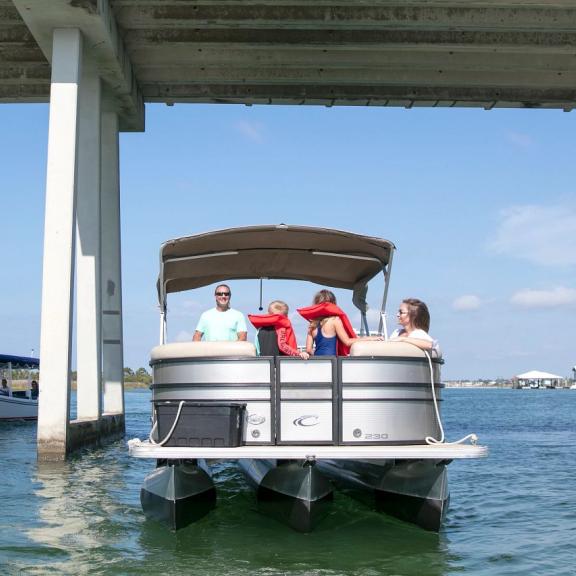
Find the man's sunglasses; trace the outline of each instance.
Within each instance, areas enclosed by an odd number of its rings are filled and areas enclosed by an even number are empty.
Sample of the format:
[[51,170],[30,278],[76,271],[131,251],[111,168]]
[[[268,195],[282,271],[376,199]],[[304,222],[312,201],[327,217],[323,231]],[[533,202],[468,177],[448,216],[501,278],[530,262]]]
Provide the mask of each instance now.
[[223,292],[219,291],[221,292],[215,292],[215,295],[218,296],[229,296],[232,294],[229,292]]

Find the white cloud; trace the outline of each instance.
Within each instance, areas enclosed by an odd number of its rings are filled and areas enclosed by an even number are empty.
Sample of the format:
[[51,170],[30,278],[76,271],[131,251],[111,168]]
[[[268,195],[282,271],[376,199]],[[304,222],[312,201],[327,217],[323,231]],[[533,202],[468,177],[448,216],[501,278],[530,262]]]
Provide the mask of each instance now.
[[185,318],[196,317],[203,311],[209,307],[209,303],[196,301],[192,299],[179,300],[181,301],[176,300],[169,305],[168,310],[168,318]]
[[515,132],[509,132],[507,135],[508,140],[514,144],[526,148],[532,146],[534,142],[533,138],[529,135],[525,133]]
[[455,299],[452,304],[453,309],[460,311],[476,310],[482,305],[482,301],[478,296],[469,294],[461,296]]
[[[375,308],[369,308],[366,313],[367,322],[368,322],[370,329],[377,329],[380,319],[380,310]],[[354,307],[349,315],[349,318],[354,327],[359,329],[361,324],[361,314],[359,310]]]
[[237,130],[249,140],[257,143],[261,143],[264,141],[263,128],[260,124],[254,123],[243,120],[236,123]]
[[576,289],[563,287],[558,287],[548,290],[540,290],[526,289],[516,292],[510,299],[511,303],[515,305],[530,308],[548,308],[566,305],[571,305],[576,304]]
[[495,253],[520,258],[537,264],[550,266],[559,265],[576,265],[576,207],[567,205],[544,206],[530,205],[513,207],[501,213],[499,226],[494,239],[490,242],[489,246]]

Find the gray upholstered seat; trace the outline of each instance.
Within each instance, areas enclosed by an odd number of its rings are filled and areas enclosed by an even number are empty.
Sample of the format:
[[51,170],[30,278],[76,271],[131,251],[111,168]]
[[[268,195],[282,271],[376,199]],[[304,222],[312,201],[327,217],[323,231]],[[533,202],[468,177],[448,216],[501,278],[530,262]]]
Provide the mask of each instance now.
[[[424,351],[412,344],[406,342],[396,341],[364,341],[360,340],[352,344],[350,352],[350,356],[371,356],[390,357],[394,356],[405,357],[425,357]],[[434,350],[431,355],[433,357],[439,357]]]

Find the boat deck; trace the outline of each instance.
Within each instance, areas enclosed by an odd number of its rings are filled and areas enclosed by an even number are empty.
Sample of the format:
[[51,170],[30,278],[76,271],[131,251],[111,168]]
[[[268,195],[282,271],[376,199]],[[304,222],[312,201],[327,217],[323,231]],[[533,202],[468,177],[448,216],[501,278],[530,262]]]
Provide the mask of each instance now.
[[166,447],[154,445],[147,441],[133,439],[128,442],[130,456],[138,458],[169,459],[228,459],[232,460],[243,459],[302,459],[317,460],[326,459],[335,460],[339,459],[350,460],[420,460],[424,459],[445,460],[482,458],[488,455],[488,447],[469,444],[405,445],[356,446],[308,445],[255,446],[247,445],[239,447]]

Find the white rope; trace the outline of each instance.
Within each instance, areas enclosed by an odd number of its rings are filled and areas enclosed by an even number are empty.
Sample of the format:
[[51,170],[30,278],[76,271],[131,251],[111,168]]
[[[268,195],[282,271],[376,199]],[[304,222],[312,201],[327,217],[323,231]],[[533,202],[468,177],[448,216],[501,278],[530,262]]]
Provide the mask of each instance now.
[[434,405],[435,413],[440,432],[440,439],[437,439],[430,436],[426,436],[425,440],[428,445],[436,445],[440,444],[447,445],[451,445],[462,444],[469,440],[474,446],[478,439],[477,435],[473,433],[466,436],[456,441],[450,442],[445,442],[445,435],[438,407],[438,402],[435,391],[434,372],[431,357],[427,350],[422,350],[427,357],[430,374],[431,387]]
[[159,446],[163,446],[170,438],[175,429],[180,417],[181,412],[185,402],[183,399],[179,404],[178,410],[173,424],[170,430],[163,440],[159,442],[157,442],[153,439],[153,435],[157,428],[158,420],[155,420],[152,428],[149,435],[149,439],[151,444]]

